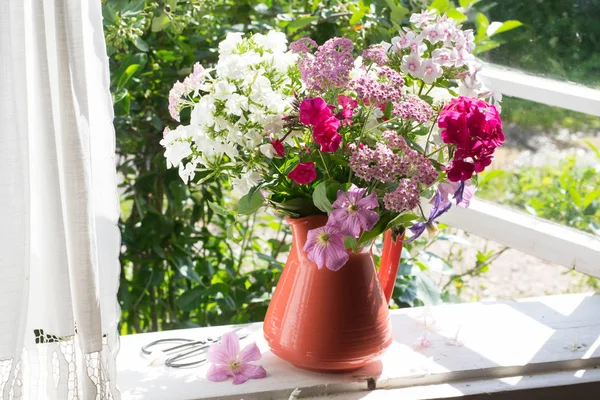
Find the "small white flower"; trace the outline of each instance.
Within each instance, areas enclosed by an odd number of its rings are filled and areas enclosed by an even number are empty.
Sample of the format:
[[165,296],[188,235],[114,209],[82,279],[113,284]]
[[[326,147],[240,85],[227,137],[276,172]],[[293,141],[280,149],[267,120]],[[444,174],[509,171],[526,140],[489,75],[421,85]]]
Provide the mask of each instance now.
[[192,154],[191,146],[190,142],[186,141],[175,141],[166,146],[164,155],[167,160],[167,167],[169,168],[178,166],[182,160],[186,158]]
[[208,95],[204,95],[200,100],[194,107],[191,114],[191,125],[207,126],[209,127],[214,125],[214,113],[216,109],[213,96]]
[[247,171],[238,178],[235,178],[232,183],[235,192],[242,196],[248,193],[250,189],[258,185],[258,184],[262,179],[259,173],[255,171]]
[[244,96],[237,93],[234,93],[227,99],[225,107],[227,113],[232,114],[240,117],[243,113],[243,111],[248,109],[248,98]]
[[440,66],[435,63],[432,59],[424,59],[421,64],[422,72],[422,79],[425,83],[430,85],[443,75],[443,71]]
[[432,44],[442,41],[446,40],[446,35],[444,31],[444,27],[438,23],[428,26],[423,30],[423,34],[424,38],[428,40]]
[[411,53],[410,55],[406,55],[402,57],[401,70],[403,72],[420,78],[422,76],[421,57],[417,54]]
[[188,184],[189,181],[194,178],[197,165],[197,163],[193,161],[191,161],[184,165],[184,163],[179,164],[179,175],[185,184]]
[[222,56],[230,55],[235,47],[242,42],[243,33],[239,32],[231,32],[227,34],[226,39],[219,44],[219,54]]
[[437,64],[443,66],[452,66],[454,63],[454,61],[458,55],[455,49],[451,50],[446,48],[440,48],[442,49],[437,49],[433,51],[432,56],[433,61]]
[[267,50],[270,50],[274,53],[284,53],[287,49],[287,39],[284,33],[272,30],[268,32],[266,36],[261,34],[256,34],[252,36],[252,40],[257,44]]
[[406,33],[400,32],[400,35],[391,39],[391,43],[395,48],[398,52],[402,49],[410,47],[417,39],[417,37],[413,31],[409,30]]
[[425,10],[420,13],[415,13],[411,15],[410,20],[411,23],[418,27],[422,27],[428,24],[436,19],[436,14],[435,10],[433,10],[425,11]]
[[275,155],[275,153],[273,145],[270,143],[266,144],[264,144],[260,146],[259,147],[260,152],[266,157],[270,159],[272,159]]
[[215,91],[214,98],[220,100],[227,100],[237,89],[236,85],[225,80],[222,80],[215,82],[214,87]]
[[272,92],[271,83],[267,77],[263,76],[258,76],[255,80],[251,87],[252,92],[250,96],[251,100],[255,102],[260,104],[264,102],[266,96],[265,95]]

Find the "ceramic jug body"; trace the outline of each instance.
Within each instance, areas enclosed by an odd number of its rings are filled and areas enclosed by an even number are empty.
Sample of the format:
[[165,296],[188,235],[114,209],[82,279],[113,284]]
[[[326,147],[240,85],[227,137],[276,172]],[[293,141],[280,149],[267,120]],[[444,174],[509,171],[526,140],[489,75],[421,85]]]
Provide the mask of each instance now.
[[326,224],[328,216],[321,215],[288,220],[292,227],[293,241],[289,257],[273,296],[264,321],[264,335],[273,353],[300,368],[325,372],[335,372],[352,370],[362,367],[380,355],[392,342],[391,325],[388,310],[388,301],[382,290],[373,257],[370,251],[349,254],[349,261],[339,270],[334,272],[325,268],[319,270],[303,250],[308,231]]

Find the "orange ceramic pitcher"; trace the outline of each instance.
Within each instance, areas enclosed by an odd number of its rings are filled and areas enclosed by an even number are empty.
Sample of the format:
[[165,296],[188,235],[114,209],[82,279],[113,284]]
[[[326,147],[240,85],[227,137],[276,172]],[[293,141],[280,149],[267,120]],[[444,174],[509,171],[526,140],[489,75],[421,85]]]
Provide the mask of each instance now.
[[373,257],[369,250],[356,254],[350,254],[348,262],[338,271],[331,271],[326,268],[319,270],[303,250],[308,231],[326,225],[327,215],[317,215],[295,219],[287,218],[292,227],[293,241],[288,259],[273,296],[264,321],[264,335],[273,353],[300,368],[324,372],[338,372],[352,370],[362,367],[380,355],[392,342],[391,324],[388,312],[388,305],[394,286],[402,249],[402,237],[392,240],[391,232],[386,232],[379,274],[376,269]]

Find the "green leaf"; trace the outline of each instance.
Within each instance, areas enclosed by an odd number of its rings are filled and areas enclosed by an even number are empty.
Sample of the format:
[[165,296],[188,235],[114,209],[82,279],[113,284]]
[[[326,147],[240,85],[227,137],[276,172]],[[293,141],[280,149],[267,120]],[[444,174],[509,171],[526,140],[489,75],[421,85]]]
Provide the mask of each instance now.
[[475,20],[475,24],[477,32],[477,37],[481,39],[485,37],[486,35],[487,29],[489,26],[489,22],[488,18],[482,13],[480,12],[476,14]]
[[182,56],[181,55],[169,50],[162,49],[157,51],[156,52],[156,56],[162,60],[171,62],[181,60]]
[[324,212],[329,213],[333,210],[333,207],[327,196],[327,184],[324,180],[314,189],[313,196],[313,202],[315,206]]
[[500,43],[497,42],[492,40],[485,40],[487,41],[482,41],[477,43],[475,49],[473,53],[478,54],[491,50],[500,46]]
[[[491,30],[491,29],[486,31],[487,35],[491,37],[493,35],[501,33],[514,29],[523,25],[521,21],[515,20],[508,20],[500,24],[496,29],[496,24],[494,27],[495,29]],[[498,23],[494,22],[490,25],[490,29],[493,25]]]
[[198,286],[192,289],[184,291],[176,300],[177,305],[184,311],[189,311],[193,310],[197,308],[201,305],[201,300],[205,291],[204,288]]
[[347,236],[344,240],[345,248],[350,249],[356,253],[358,252],[358,244],[356,239],[352,237]]
[[456,9],[451,9],[446,12],[446,13],[448,17],[453,19],[459,24],[467,20],[468,18],[461,12]]
[[120,89],[125,86],[126,83],[128,82],[138,69],[140,69],[140,65],[138,64],[132,64],[128,66],[120,77],[118,82],[117,83],[117,88]]
[[356,25],[366,14],[369,10],[369,7],[365,5],[363,1],[362,0],[355,4],[350,4],[349,6],[349,10],[353,13],[351,18],[349,22],[349,25]]
[[419,216],[413,213],[404,213],[399,215],[389,222],[385,230],[400,226],[405,226],[410,223],[410,222],[419,218],[421,218]]
[[309,25],[319,20],[319,17],[314,16],[310,16],[308,17],[300,18],[290,22],[287,26],[287,27],[290,32],[290,33],[297,30]]
[[583,203],[583,208],[587,208],[593,201],[600,197],[600,190],[594,190],[586,195],[584,198]]
[[503,170],[492,170],[482,175],[479,181],[479,185],[482,187],[488,182],[496,178],[506,175],[506,172]]
[[471,7],[475,4],[479,2],[481,0],[459,0],[459,3],[460,7],[467,9]]
[[159,32],[163,30],[169,25],[170,21],[169,17],[164,13],[161,14],[157,16],[155,16],[152,20],[151,31],[154,32]]
[[144,7],[144,0],[132,0],[127,6],[123,8],[122,13],[122,17],[127,17],[134,16],[139,14],[143,11]]
[[363,247],[370,246],[372,240],[384,232],[386,227],[392,218],[391,214],[384,214],[370,231],[366,232],[363,232],[359,238],[358,243],[359,248]]
[[241,243],[243,239],[241,235],[237,237],[235,236],[235,232],[236,226],[235,228],[236,223],[232,223],[227,226],[226,233],[227,238],[235,242],[236,243]]
[[390,19],[392,23],[399,26],[402,22],[405,17],[409,12],[409,10],[397,1],[393,0],[385,0],[387,5],[390,9]]
[[176,9],[176,6],[178,2],[178,0],[168,0],[168,4],[171,10],[172,11]]
[[118,103],[121,101],[128,95],[128,93],[127,89],[122,89],[112,94],[113,105],[114,104]]
[[141,51],[146,52],[149,50],[149,46],[148,45],[141,37],[137,37],[135,41],[134,40],[134,45]]
[[568,191],[576,206],[581,209],[583,205],[583,200],[580,193],[579,192],[575,187],[570,187]]
[[238,213],[244,215],[250,215],[254,213],[263,206],[264,202],[264,198],[260,192],[261,191],[255,191],[246,195],[241,198],[238,203],[237,208]]
[[422,272],[416,274],[415,280],[418,296],[424,303],[426,305],[436,305],[441,303],[441,293],[439,289],[429,276]]
[[147,62],[147,55],[143,53],[137,53],[133,55],[128,57],[127,57],[111,75],[111,84],[118,87],[118,83],[124,79],[123,77],[126,73],[127,69],[132,65],[139,65],[139,66],[134,73],[137,72],[139,73],[145,66]]
[[231,213],[226,208],[216,203],[209,201],[208,200],[208,204],[211,209],[218,215],[225,216],[227,216]]
[[434,9],[438,11],[440,15],[444,13],[449,9],[450,5],[450,4],[449,0],[434,0],[432,4],[428,7],[428,10],[432,10]]
[[174,264],[177,269],[181,274],[183,276],[192,281],[197,283],[202,284],[202,281],[200,277],[197,273],[192,266],[186,265],[180,265],[181,261],[177,259],[176,259]]
[[586,145],[591,148],[594,153],[595,153],[599,160],[600,158],[600,151],[591,141],[587,140],[585,140]]

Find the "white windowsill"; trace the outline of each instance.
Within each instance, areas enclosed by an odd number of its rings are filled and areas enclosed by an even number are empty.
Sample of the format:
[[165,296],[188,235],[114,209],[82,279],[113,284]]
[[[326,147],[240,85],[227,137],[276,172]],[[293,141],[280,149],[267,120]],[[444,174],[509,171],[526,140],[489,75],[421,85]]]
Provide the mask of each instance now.
[[[263,359],[259,362],[268,372],[268,378],[248,382],[242,385],[232,385],[231,381],[215,383],[204,380],[207,366],[179,370],[158,366],[148,366],[148,360],[139,355],[141,346],[156,339],[177,337],[200,338],[219,335],[231,330],[232,326],[206,328],[123,336],[118,357],[118,386],[124,400],[242,399],[287,399],[294,389],[299,388],[302,396],[325,396],[336,393],[336,399],[385,398],[420,399],[442,398],[481,393],[488,393],[600,381],[600,371],[593,368],[600,365],[600,295],[573,294],[504,302],[442,305],[430,309],[439,329],[430,333],[432,347],[416,349],[412,345],[423,332],[423,307],[391,311],[395,341],[381,359],[380,363],[349,374],[320,374],[300,370],[270,354],[262,336],[262,323],[244,325],[252,335],[241,342],[256,341],[263,352]],[[368,392],[366,380],[372,376],[376,379],[376,390]],[[460,346],[449,344],[458,332]]]

